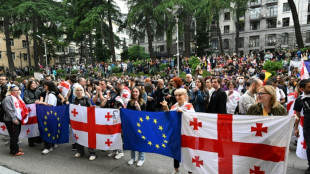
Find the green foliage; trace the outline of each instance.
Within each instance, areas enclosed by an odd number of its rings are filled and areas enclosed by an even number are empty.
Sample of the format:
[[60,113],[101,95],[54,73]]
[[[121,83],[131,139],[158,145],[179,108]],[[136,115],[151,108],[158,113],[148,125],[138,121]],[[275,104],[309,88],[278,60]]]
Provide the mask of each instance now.
[[145,59],[149,58],[149,53],[148,55],[145,51],[145,48],[140,46],[139,47],[136,45],[132,45],[134,46],[129,47],[128,52],[128,56],[129,60]]
[[98,70],[98,67],[95,67],[94,70],[94,72],[98,72],[99,68]]
[[58,76],[63,77],[67,74],[66,73],[65,70],[61,69],[57,69],[56,72]]
[[191,71],[196,70],[196,68],[200,63],[200,61],[198,57],[192,56],[189,60],[189,64],[191,69],[193,70]]
[[272,73],[273,76],[277,74],[277,71],[282,69],[283,64],[282,60],[281,62],[279,61],[274,61],[276,62],[272,61],[266,61],[264,64],[263,69],[267,71],[268,72]]
[[162,63],[159,65],[160,71],[162,71],[166,70],[169,65],[168,63]]
[[302,52],[306,52],[306,50],[310,50],[310,47],[306,47],[301,49]]
[[120,72],[120,68],[116,66],[112,68],[112,72],[115,73],[116,73]]
[[128,59],[129,53],[127,48],[122,50],[124,51],[121,53],[121,60],[124,61]]
[[71,74],[78,74],[78,70],[74,69],[72,69],[71,72]]
[[146,65],[144,61],[143,60],[139,60],[137,61],[136,61],[132,64],[136,67],[138,67],[139,64],[143,66],[145,66]]

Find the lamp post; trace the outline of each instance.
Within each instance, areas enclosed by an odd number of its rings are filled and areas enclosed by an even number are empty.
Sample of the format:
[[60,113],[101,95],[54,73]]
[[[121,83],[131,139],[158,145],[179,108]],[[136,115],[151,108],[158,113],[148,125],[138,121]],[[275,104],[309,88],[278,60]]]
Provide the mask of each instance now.
[[[46,65],[46,72],[48,76],[49,74],[48,62],[47,57],[47,47],[46,40],[44,39],[42,39],[42,37],[38,35],[36,36],[41,39],[44,43],[45,54],[44,57],[45,55]],[[49,39],[48,42],[50,41]]]
[[179,30],[178,32],[179,28],[178,30],[179,26],[179,19],[177,15],[175,14],[177,10],[174,12],[170,9],[169,8],[165,9],[172,14],[176,19],[177,29],[177,42],[176,40],[177,44],[177,68],[178,78],[179,76],[179,64],[180,66],[179,61]]

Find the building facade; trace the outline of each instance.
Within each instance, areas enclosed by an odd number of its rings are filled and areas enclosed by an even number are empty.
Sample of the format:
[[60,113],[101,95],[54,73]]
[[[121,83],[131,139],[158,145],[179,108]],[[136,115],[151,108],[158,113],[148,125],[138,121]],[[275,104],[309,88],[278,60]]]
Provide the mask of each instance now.
[[[272,52],[283,49],[287,50],[297,48],[294,24],[291,11],[287,0],[250,0],[248,4],[248,9],[245,14],[240,20],[243,21],[240,27],[240,38],[237,44],[235,43],[236,29],[234,13],[228,10],[221,13],[219,21],[222,35],[223,46],[225,54],[233,54],[235,49],[235,45],[238,44],[239,55],[249,54],[251,52],[265,51],[266,52]],[[303,39],[305,46],[310,46],[310,0],[294,0],[297,10]],[[216,26],[211,26],[210,39],[210,43],[211,47],[209,51],[217,53],[219,52],[219,46],[218,35],[216,31]]]

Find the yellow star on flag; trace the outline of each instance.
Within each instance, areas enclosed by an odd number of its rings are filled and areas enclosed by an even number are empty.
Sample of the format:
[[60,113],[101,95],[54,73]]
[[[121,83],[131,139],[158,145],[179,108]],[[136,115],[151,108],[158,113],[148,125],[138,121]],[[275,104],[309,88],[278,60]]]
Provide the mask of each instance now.
[[146,116],[146,117],[147,122],[150,118],[149,116]]
[[51,114],[53,114],[53,111],[50,111]]
[[52,137],[53,140],[55,140],[55,137]]
[[143,132],[139,129],[138,128],[138,133],[142,134],[141,133]]
[[60,133],[60,130],[58,130],[58,133]]
[[47,132],[48,130],[48,128],[43,129]]
[[165,141],[163,142],[167,144],[169,142],[167,140],[163,140]]
[[157,123],[157,119],[153,119],[153,121],[156,125]]
[[157,144],[156,143],[156,148],[159,149],[161,147]]
[[60,119],[58,116],[57,118],[58,122]]
[[166,135],[164,134],[161,135],[163,136],[161,137],[166,138]]
[[52,136],[50,135],[52,134],[48,133],[48,137]]
[[45,119],[47,119],[47,116],[45,116]]
[[48,122],[44,121],[44,125],[48,124],[46,123]]
[[148,143],[151,147],[152,144],[151,141],[148,141]]
[[165,144],[161,144],[163,145],[161,146],[165,148],[167,146]]
[[144,136],[142,136],[142,139],[145,140],[147,138]]
[[159,126],[159,130],[161,130],[162,132],[163,128],[162,126],[161,126]]
[[62,125],[59,123],[58,126],[59,127]]
[[139,120],[141,121],[139,122],[143,122],[143,118],[141,116]]
[[141,127],[140,123],[137,123],[137,126],[140,127]]
[[57,116],[57,113],[55,111],[54,115]]
[[47,112],[47,115],[49,115],[49,112]]
[[56,136],[58,140],[59,136],[59,135],[57,134]]

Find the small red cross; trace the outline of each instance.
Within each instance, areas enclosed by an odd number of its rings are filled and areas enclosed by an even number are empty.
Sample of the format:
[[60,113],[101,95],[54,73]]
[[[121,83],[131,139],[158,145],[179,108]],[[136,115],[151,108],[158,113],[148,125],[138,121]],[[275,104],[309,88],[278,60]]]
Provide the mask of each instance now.
[[27,131],[26,132],[28,136],[30,132],[30,128],[29,127]]
[[104,143],[107,144],[109,147],[113,142],[109,140],[111,139],[106,139],[108,140]]
[[110,118],[112,118],[112,115],[110,115],[109,111],[107,115],[105,115],[105,118],[107,118],[107,121],[110,121]]
[[304,139],[301,143],[301,144],[303,147],[303,149],[306,149],[306,144]]
[[28,107],[29,114],[31,111],[32,111],[30,107]]
[[184,106],[187,110],[191,110],[192,106],[191,104],[188,104]]
[[129,94],[125,94],[125,93],[121,96],[127,99],[128,95]]
[[73,108],[75,109],[70,112],[72,113],[75,118],[78,113],[75,108]]
[[195,158],[192,158],[192,163],[196,163],[196,167],[200,167],[201,164],[203,167],[203,160],[199,161],[200,156],[199,158],[199,156],[195,156]]
[[19,107],[17,102],[14,103],[16,109]]
[[79,138],[75,133],[74,136],[77,141]]
[[256,126],[258,127],[251,127],[251,132],[252,132],[256,131],[256,135],[254,136],[261,136],[262,138],[262,132],[268,133],[267,132],[268,127],[262,127],[263,123],[256,123]]
[[250,169],[250,174],[265,174],[265,171],[260,171],[260,167],[258,166],[254,166],[254,170]]
[[194,126],[193,130],[198,130],[198,127],[202,127],[202,122],[198,122],[198,118],[193,118],[193,121],[190,121],[190,126]]
[[2,131],[5,131],[6,127],[4,124],[1,126]]

